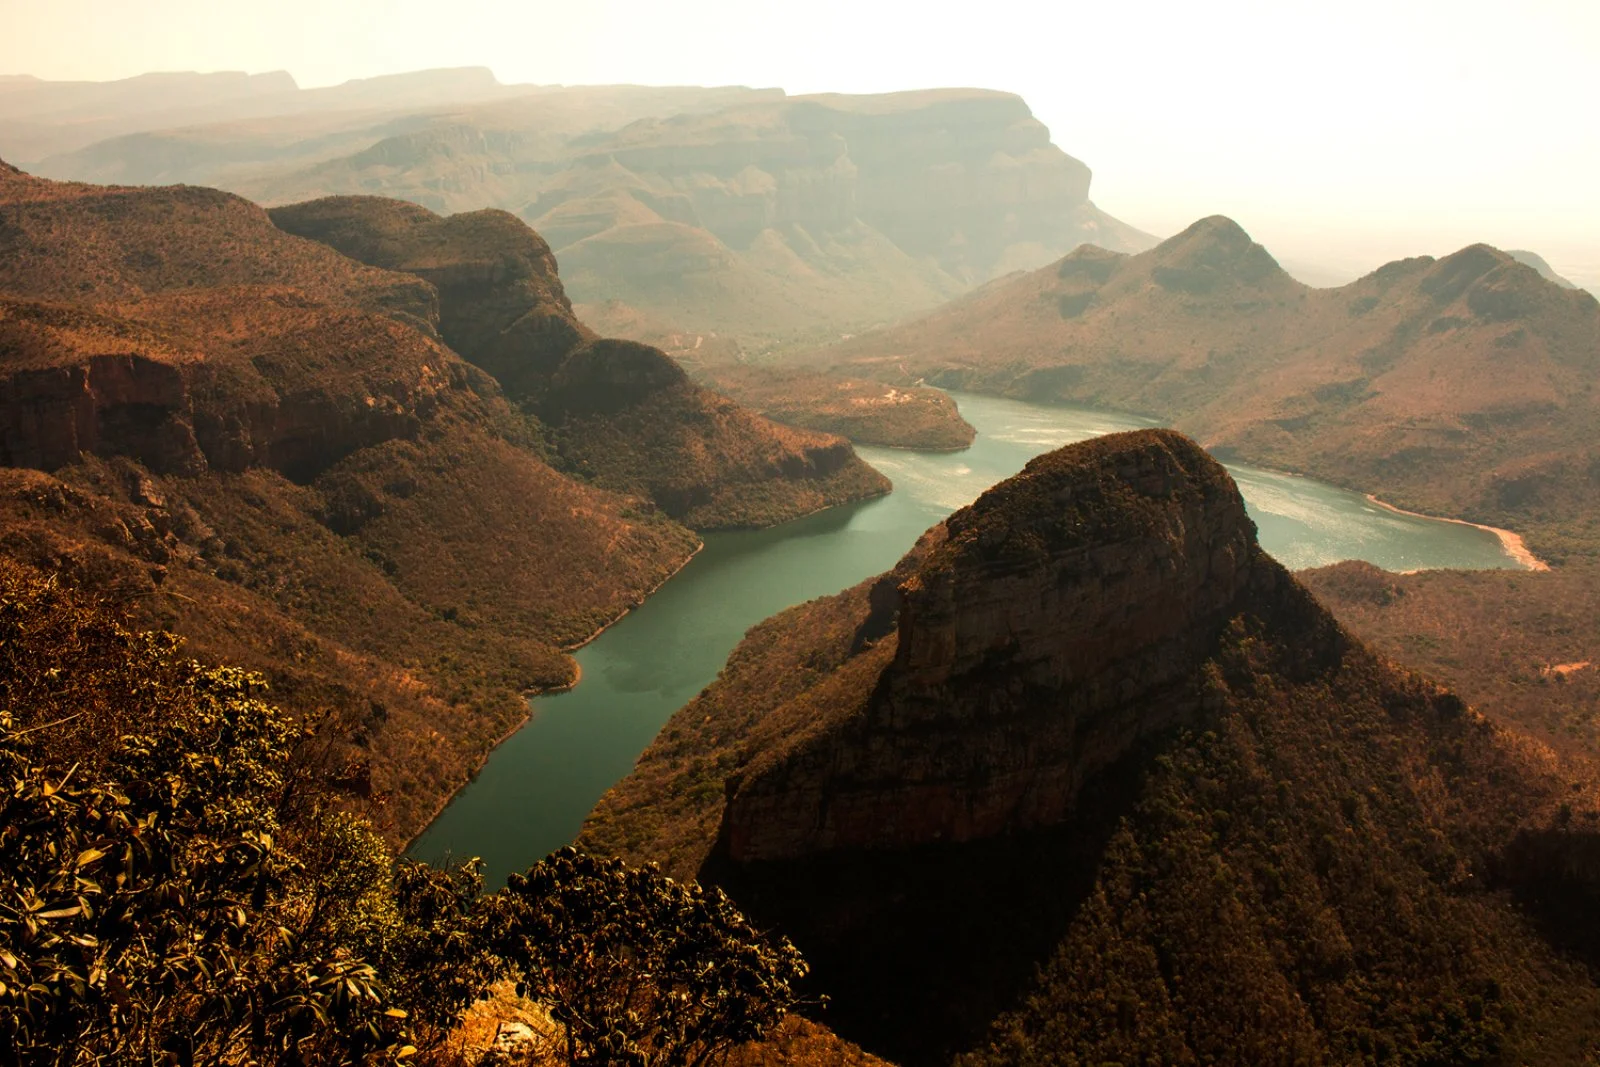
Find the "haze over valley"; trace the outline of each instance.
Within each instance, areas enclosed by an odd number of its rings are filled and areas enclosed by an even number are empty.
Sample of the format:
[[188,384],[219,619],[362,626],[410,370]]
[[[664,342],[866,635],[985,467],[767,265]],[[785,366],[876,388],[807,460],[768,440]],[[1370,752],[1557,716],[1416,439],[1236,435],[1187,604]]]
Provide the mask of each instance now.
[[1007,1064],[1589,1064],[1600,1047],[1600,182],[1593,108],[1600,16],[1585,3],[1268,6],[926,9],[827,0],[788,14],[717,0],[567,6],[283,1],[269,13],[180,0],[58,9],[0,1],[0,1063],[968,1067]]

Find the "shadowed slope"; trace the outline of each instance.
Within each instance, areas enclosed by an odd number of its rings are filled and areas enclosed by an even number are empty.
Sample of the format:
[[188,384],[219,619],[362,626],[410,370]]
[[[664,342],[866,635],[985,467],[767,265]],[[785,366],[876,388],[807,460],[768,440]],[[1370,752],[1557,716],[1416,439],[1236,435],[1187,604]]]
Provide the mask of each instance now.
[[[752,913],[796,938],[834,999],[827,1017],[840,1033],[903,1063],[940,1063],[969,1048],[968,1062],[1350,1062],[1386,1049],[1417,1062],[1568,1062],[1595,1039],[1596,990],[1585,965],[1544,934],[1542,903],[1519,907],[1521,855],[1582,857],[1595,834],[1591,783],[1577,791],[1548,752],[1493,725],[1448,692],[1394,668],[1344,633],[1306,591],[1259,549],[1232,481],[1195,444],[1164,430],[1106,437],[1044,456],[933,531],[889,576],[789,611],[753,630],[715,685],[679,714],[589,820],[584,843],[720,881]],[[1564,800],[1581,809],[1552,840]]]

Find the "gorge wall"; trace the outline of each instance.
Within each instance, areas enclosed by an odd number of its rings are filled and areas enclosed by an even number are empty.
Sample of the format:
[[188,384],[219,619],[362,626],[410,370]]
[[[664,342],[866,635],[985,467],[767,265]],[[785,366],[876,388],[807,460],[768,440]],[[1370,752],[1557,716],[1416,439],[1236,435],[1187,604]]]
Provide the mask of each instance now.
[[492,211],[444,221],[418,207],[370,199],[346,216],[345,231],[367,234],[370,266],[325,243],[290,234],[252,203],[212,189],[107,187],[41,180],[0,163],[0,552],[136,611],[139,624],[182,634],[194,656],[263,670],[287,708],[320,717],[383,828],[400,839],[415,833],[527,710],[525,691],[571,684],[576,666],[564,652],[636,605],[696,552],[700,538],[661,508],[698,527],[761,526],[888,488],[839,437],[788,431],[693,385],[671,359],[643,344],[600,340],[571,314],[547,246],[515,217]]
[[1199,706],[1192,678],[1263,563],[1241,497],[1221,467],[1176,433],[1152,431],[1103,439],[1072,454],[1047,454],[946,522],[946,539],[900,587],[893,658],[863,705],[825,734],[750,767],[730,792],[723,841],[734,862],[782,859],[829,851],[894,848],[978,839],[1053,825],[1068,816],[1085,781],[1124,755],[1140,737],[1186,720]]

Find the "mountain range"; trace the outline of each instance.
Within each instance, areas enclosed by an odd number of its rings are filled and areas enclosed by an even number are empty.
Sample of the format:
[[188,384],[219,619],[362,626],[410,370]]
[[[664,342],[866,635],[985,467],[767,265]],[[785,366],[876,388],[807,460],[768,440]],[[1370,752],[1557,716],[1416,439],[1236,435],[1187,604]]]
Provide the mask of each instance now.
[[981,391],[1039,401],[1083,403],[1152,416],[1192,434],[1215,453],[1371,491],[1410,509],[1528,531],[1537,550],[1559,561],[1600,551],[1595,515],[1600,501],[1600,303],[1493,248],[1477,244],[1443,258],[1397,260],[1342,288],[1314,289],[1294,280],[1234,222],[1213,216],[1141,254],[1126,255],[1088,245],[1037,271],[1001,279],[918,319],[809,352],[797,362],[840,375]]
[[[935,526],[889,572],[759,623],[587,818],[579,845],[722,888],[761,930],[792,938],[812,964],[810,1018],[735,1054],[740,1063],[1061,1064],[1557,1064],[1589,1062],[1600,1043],[1600,773],[1592,641],[1600,547],[1600,305],[1531,253],[1480,246],[1392,263],[1340,288],[1303,286],[1231,220],[1213,216],[1158,244],[1093,207],[1087,167],[1060,151],[1018,96],[975,90],[797,98],[768,89],[505,86],[471,68],[301,91],[286,75],[160,75],[103,85],[0,78],[0,149],[25,148],[39,177],[0,163],[0,555],[183,640],[196,658],[265,671],[281,704],[326,726],[332,749],[314,762],[395,840],[410,838],[528,712],[525,695],[578,682],[570,651],[630,610],[689,561],[708,531],[765,526],[890,490],[845,440],[959,449],[973,434],[939,386],[1145,413],[1178,427],[1110,436],[1048,453]],[[1422,510],[1523,529],[1553,571],[1392,575],[1355,563],[1294,575],[1268,557],[1221,456],[1313,474]]]
[[[89,91],[44,83],[12,100],[0,92],[0,148],[42,176],[105,183],[193,183],[219,186],[271,206],[335,195],[375,194],[404,199],[445,214],[495,207],[515,213],[547,239],[563,264],[567,287],[583,314],[607,330],[677,350],[713,341],[756,349],[799,339],[820,340],[927,309],[1007,271],[1038,266],[1086,241],[1129,251],[1155,240],[1101,213],[1089,200],[1090,169],[1058,149],[1019,96],[983,90],[947,89],[868,96],[790,96],[772,89],[500,86],[484,71],[405,75],[385,86],[360,84],[285,94],[277,80],[214,76],[223,97],[207,114],[173,115],[158,108],[128,116],[120,135],[46,154],[38,136],[3,124],[54,115],[37,102]],[[117,82],[98,91],[134,105],[147,97]]]

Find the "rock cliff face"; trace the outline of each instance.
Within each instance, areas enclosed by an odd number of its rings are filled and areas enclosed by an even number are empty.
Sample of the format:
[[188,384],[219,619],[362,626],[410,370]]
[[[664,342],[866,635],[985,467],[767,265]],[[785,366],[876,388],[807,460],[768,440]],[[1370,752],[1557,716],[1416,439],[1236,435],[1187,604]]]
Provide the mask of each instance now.
[[46,161],[44,173],[60,177],[219,184],[264,204],[287,204],[340,194],[379,193],[452,215],[497,208],[516,213],[541,233],[560,257],[573,299],[581,304],[625,303],[642,326],[632,337],[676,350],[675,333],[734,335],[745,343],[826,336],[900,318],[1011,270],[1034,268],[1086,241],[1127,251],[1146,247],[1154,240],[1098,211],[1088,199],[1090,170],[1051,143],[1048,132],[1017,95],[971,88],[883,94],[788,97],[778,90],[617,87],[544,90],[448,113],[407,111],[168,130],[122,138]]
[[[696,221],[730,248],[745,249],[764,231],[795,227],[817,235],[844,230],[858,219],[886,236],[909,256],[934,258],[952,277],[983,281],[993,274],[1010,246],[1025,242],[1053,248],[1076,242],[1077,213],[1088,201],[1090,169],[1057,148],[1021,98],[1009,94],[953,90],[871,97],[817,96],[694,118],[687,117],[637,124],[590,148],[587,158],[608,158],[634,174],[664,177]],[[554,207],[554,196],[540,199],[539,208]]]
[[584,145],[567,180],[538,194],[524,214],[558,236],[578,300],[618,300],[691,329],[771,334],[891,318],[1088,240],[1125,250],[1144,247],[1148,239],[1098,212],[1088,200],[1089,169],[1057,148],[1020,97],[973,90],[943,90],[872,97],[818,96],[639,123]]
[[[77,462],[81,453],[130,457],[160,475],[268,468],[297,481],[307,481],[359,449],[415,436],[442,411],[482,413],[482,395],[495,391],[490,379],[448,354],[437,342],[382,315],[316,306],[294,293],[226,290],[219,293],[186,293],[176,300],[151,296],[133,309],[138,319],[118,319],[61,305],[0,299],[0,343],[13,358],[0,373],[0,409],[8,413],[0,445],[7,464],[52,470]],[[225,340],[206,334],[224,318],[237,334]],[[331,363],[323,354],[331,343],[340,346],[340,360]],[[160,333],[144,323],[163,323]]]
[[321,242],[355,260],[384,269],[411,273],[432,285],[439,295],[439,333],[452,348],[490,373],[514,396],[538,398],[571,351],[594,336],[576,320],[558,277],[555,258],[543,238],[506,212],[486,211],[443,217],[416,205],[374,197],[327,199],[270,210],[272,221],[287,232]]
[[1070,813],[1083,782],[1121,757],[1142,735],[1181,723],[1199,707],[1191,681],[1260,566],[1265,568],[1239,494],[1220,466],[1183,437],[1151,431],[1109,438],[1074,453],[1045,456],[946,522],[947,539],[901,586],[894,656],[861,710],[829,733],[749,771],[730,794],[724,828],[727,853],[736,862],[790,858],[833,850],[904,849],[930,843],[966,841],[1053,825]]
[[904,1065],[1092,1062],[1278,1063],[1288,1048],[1306,1062],[1361,1062],[1364,1048],[1426,1049],[1443,1062],[1465,1062],[1487,1047],[1516,1062],[1567,1062],[1598,1035],[1592,974],[1555,961],[1600,953],[1592,916],[1597,786],[1587,766],[1562,767],[1549,751],[1495,725],[1455,695],[1368,652],[1259,546],[1232,481],[1192,442],[1170,431],[1143,431],[1072,446],[1038,460],[936,529],[888,576],[785,612],[750,631],[715,683],[681,711],[588,820],[581,843],[719,883],[756,920],[791,937],[812,962],[830,1026]]

